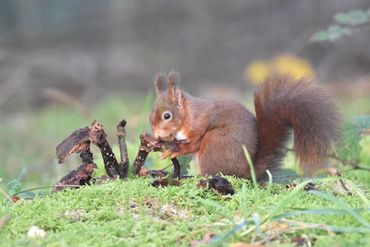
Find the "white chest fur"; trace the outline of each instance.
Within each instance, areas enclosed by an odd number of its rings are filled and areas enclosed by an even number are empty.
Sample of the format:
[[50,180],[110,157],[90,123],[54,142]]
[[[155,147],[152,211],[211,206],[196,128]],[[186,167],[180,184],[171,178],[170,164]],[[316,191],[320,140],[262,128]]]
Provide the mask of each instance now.
[[187,139],[187,138],[183,131],[182,130],[178,132],[177,132],[175,136],[176,139],[179,140],[183,140]]

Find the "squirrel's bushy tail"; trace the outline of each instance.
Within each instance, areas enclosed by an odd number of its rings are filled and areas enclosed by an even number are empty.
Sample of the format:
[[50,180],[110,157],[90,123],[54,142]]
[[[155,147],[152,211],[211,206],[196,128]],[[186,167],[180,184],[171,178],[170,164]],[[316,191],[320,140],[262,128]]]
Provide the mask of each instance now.
[[318,86],[313,84],[311,80],[306,78],[297,79],[293,79],[287,76],[280,77],[268,80],[255,92],[254,99],[258,130],[258,146],[254,164],[257,176],[262,177],[266,174],[265,170],[268,169],[271,171],[279,167],[279,164],[284,156],[285,152],[285,143],[291,131],[294,130],[294,150],[299,162],[301,168],[306,175],[312,175],[319,169],[323,167],[328,154],[331,152],[333,145],[337,140],[339,136],[339,128],[340,118],[335,106],[327,92]]

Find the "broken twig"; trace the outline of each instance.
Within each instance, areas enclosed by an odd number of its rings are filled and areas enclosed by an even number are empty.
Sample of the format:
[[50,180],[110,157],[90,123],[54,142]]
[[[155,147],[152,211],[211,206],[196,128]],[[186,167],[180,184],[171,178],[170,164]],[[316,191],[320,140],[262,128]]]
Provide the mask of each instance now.
[[93,161],[93,156],[89,149],[84,151],[80,154],[80,156],[83,164],[65,176],[55,185],[54,190],[56,192],[64,189],[66,187],[63,185],[69,185],[67,186],[73,185],[77,187],[83,185],[89,184],[89,183],[91,179],[95,168],[97,168],[96,164]]
[[57,146],[56,150],[58,161],[60,164],[64,162],[67,157],[74,153],[79,153],[83,151],[88,149],[90,145],[90,128],[88,127],[84,127],[86,128],[81,128],[75,131],[68,137],[64,140]]
[[118,165],[118,173],[121,179],[126,178],[127,176],[128,171],[129,163],[127,148],[125,137],[126,137],[126,132],[125,130],[126,122],[123,118],[123,120],[121,120],[117,126],[117,135],[120,153],[120,157],[121,161],[120,162]]
[[222,177],[216,175],[209,179],[204,179],[199,181],[198,186],[198,188],[207,188],[211,190],[217,194],[227,195],[228,194],[232,195],[234,194],[234,190],[230,182],[226,179]]
[[[149,152],[154,152],[163,151],[168,149],[175,152],[179,150],[179,145],[185,142],[186,141],[181,140],[177,140],[170,142],[166,142],[158,140],[154,138],[149,134],[145,134],[140,136],[140,141],[141,141],[138,154],[135,160],[133,165],[135,174],[140,175],[138,174],[143,174],[142,169]],[[173,158],[171,160],[174,166],[174,174],[175,178],[179,178],[180,176],[180,165],[177,159]]]
[[102,125],[95,121],[94,120],[90,127],[81,128],[75,131],[68,137],[59,144],[56,149],[57,151],[57,156],[59,163],[63,163],[67,157],[74,153],[81,153],[85,151],[89,150],[91,143],[99,147],[101,152],[107,174],[112,178],[121,177],[120,174],[124,175],[124,169],[120,169],[119,165],[111,148],[107,140],[105,132]]
[[104,131],[103,126],[95,121],[94,121],[91,126],[90,131],[90,138],[91,142],[98,146],[101,152],[106,171],[108,176],[112,178],[116,178],[119,177],[118,164],[117,159],[116,159],[111,147],[108,142],[106,138],[107,137]]

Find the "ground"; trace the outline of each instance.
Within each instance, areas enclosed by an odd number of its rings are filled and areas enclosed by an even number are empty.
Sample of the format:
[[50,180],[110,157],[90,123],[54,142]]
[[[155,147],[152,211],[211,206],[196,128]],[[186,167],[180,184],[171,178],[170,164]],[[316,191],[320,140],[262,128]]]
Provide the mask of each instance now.
[[[15,206],[8,202],[1,208],[0,215],[10,215],[10,221],[0,230],[1,246],[176,246],[188,246],[212,235],[211,242],[219,246],[237,242],[258,242],[280,246],[294,246],[296,241],[308,241],[317,246],[364,246],[370,242],[370,223],[369,203],[363,182],[351,183],[350,187],[353,192],[351,196],[341,193],[334,188],[338,186],[334,180],[316,182],[319,193],[301,190],[287,189],[285,185],[274,184],[270,187],[255,187],[248,181],[230,177],[225,177],[232,182],[236,193],[232,196],[217,195],[212,191],[196,187],[201,178],[193,178],[185,181],[178,187],[155,188],[150,185],[150,178],[134,178],[123,181],[115,181],[100,185],[87,186],[77,190],[70,190],[37,198],[31,201],[21,200]],[[46,235],[45,239],[34,239],[26,235],[32,225],[44,230]]]

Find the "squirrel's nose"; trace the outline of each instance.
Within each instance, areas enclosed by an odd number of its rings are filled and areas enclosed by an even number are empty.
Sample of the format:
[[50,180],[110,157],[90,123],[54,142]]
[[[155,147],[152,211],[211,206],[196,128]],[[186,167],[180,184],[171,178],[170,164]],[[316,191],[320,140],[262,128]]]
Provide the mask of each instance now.
[[171,133],[165,132],[167,131],[159,130],[154,130],[152,135],[153,135],[154,138],[157,139],[165,141],[172,141],[174,139],[174,135]]
[[154,130],[153,131],[153,137],[156,139],[162,139],[166,137],[164,132],[162,130],[158,129]]

